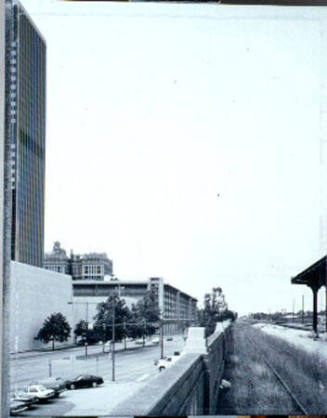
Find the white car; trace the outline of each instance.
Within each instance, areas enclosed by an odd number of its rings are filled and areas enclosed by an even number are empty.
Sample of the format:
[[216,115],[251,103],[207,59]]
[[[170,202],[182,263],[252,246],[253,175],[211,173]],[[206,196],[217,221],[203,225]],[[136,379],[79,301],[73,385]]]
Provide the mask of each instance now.
[[55,397],[55,391],[51,389],[47,389],[45,386],[41,385],[29,385],[25,390],[25,392],[31,394],[39,399],[39,401],[43,401],[51,399]]
[[160,340],[159,337],[154,337],[152,340],[152,344],[159,344]]
[[155,364],[160,372],[172,366],[172,364],[174,364],[179,357],[177,356],[171,356],[163,359],[159,359],[159,360],[155,362]]

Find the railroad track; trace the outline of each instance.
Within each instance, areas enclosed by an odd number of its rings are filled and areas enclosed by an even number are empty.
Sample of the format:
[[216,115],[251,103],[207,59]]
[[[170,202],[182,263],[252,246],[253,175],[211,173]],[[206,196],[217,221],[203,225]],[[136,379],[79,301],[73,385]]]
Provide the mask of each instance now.
[[[287,393],[292,400],[297,409],[300,411],[301,415],[309,415],[308,411],[305,408],[298,398],[290,388],[286,382],[282,377],[276,370],[265,356],[265,355],[262,350],[258,350],[258,346],[255,347],[258,353],[259,351],[264,363],[266,364],[268,368],[276,378],[276,379]],[[253,342],[248,338],[249,344],[253,345],[254,346]]]

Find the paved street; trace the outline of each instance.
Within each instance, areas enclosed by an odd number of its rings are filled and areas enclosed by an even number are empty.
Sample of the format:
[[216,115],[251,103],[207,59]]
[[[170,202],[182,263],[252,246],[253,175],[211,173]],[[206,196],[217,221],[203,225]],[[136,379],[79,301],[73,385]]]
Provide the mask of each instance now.
[[[37,356],[20,354],[16,360],[14,355],[11,364],[12,387],[21,387],[35,380],[47,377],[49,373],[49,359],[52,364],[52,375],[65,378],[74,377],[81,373],[88,373],[97,374],[103,377],[105,382],[102,387],[70,391],[66,391],[61,397],[46,404],[39,405],[33,409],[25,412],[23,416],[58,415],[92,415],[109,414],[111,409],[138,390],[144,383],[157,377],[159,373],[153,362],[160,358],[160,345],[154,345],[149,341],[145,347],[129,344],[130,349],[126,351],[117,351],[116,356],[116,381],[112,383],[112,369],[111,354],[102,354],[102,347],[96,346],[88,348],[88,359],[84,357],[84,348],[75,348],[53,353],[41,353]],[[176,350],[182,351],[185,342],[181,336],[175,336],[173,341],[165,341],[165,354],[170,355]],[[123,348],[122,344],[118,344],[118,349]]]

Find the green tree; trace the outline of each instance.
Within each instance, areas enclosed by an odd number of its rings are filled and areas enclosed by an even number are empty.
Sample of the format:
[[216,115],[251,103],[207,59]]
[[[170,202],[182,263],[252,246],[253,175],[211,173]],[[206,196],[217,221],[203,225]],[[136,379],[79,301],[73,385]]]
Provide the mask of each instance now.
[[86,338],[86,337],[88,330],[88,324],[86,321],[82,320],[81,321],[77,323],[74,331],[75,337],[75,338],[80,337]]
[[137,314],[136,317],[138,323],[139,321],[139,327],[142,328],[143,326],[143,334],[149,336],[153,335],[158,327],[160,319],[160,310],[158,304],[157,296],[154,291],[150,290],[146,292],[146,293],[142,299],[137,302],[136,307]]
[[52,351],[55,347],[55,341],[62,342],[67,341],[70,335],[71,331],[71,327],[62,313],[53,313],[47,318],[45,320],[42,327],[35,338],[37,340],[39,340],[45,343],[52,341]]
[[97,313],[94,318],[95,322],[93,325],[93,329],[97,331],[98,337],[105,341],[112,339],[112,330],[113,314],[114,312],[115,334],[115,340],[121,340],[127,336],[127,328],[126,324],[130,321],[132,315],[130,310],[126,304],[125,300],[120,298],[116,295],[110,295],[106,301],[101,303],[97,305]]
[[226,302],[225,297],[221,288],[217,287],[213,288],[211,293],[206,293],[204,296],[204,308],[199,310],[198,315],[198,319],[200,326],[205,327],[205,335],[208,336],[212,334],[215,330],[217,322],[223,321],[227,319],[236,320],[237,314],[233,312],[228,310],[228,306]]
[[98,332],[100,331],[84,320],[81,320],[81,321],[77,323],[74,332],[75,336],[75,340],[77,337],[81,337],[83,341],[88,343],[89,344],[93,344],[97,342],[101,339],[102,335],[102,332]]
[[142,336],[143,334],[144,326],[144,322],[141,317],[139,308],[137,305],[133,304],[131,308],[131,317],[129,322],[127,325],[127,332],[128,336],[134,338],[138,338]]

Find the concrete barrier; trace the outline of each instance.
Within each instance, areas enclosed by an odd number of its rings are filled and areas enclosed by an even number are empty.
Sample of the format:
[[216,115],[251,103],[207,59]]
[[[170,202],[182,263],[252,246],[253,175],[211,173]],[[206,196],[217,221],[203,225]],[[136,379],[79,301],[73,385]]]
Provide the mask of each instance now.
[[190,353],[207,354],[206,342],[205,337],[205,329],[202,327],[191,327],[190,329],[189,327],[188,338],[186,344],[183,351],[185,353]]
[[229,322],[216,327],[216,331],[206,341],[204,337],[204,328],[190,328],[187,343],[179,360],[171,367],[163,372],[144,386],[133,396],[116,407],[111,414],[115,416],[151,416],[212,415],[216,414],[219,387],[224,370],[225,358],[228,352],[229,344],[232,344],[232,327]]

